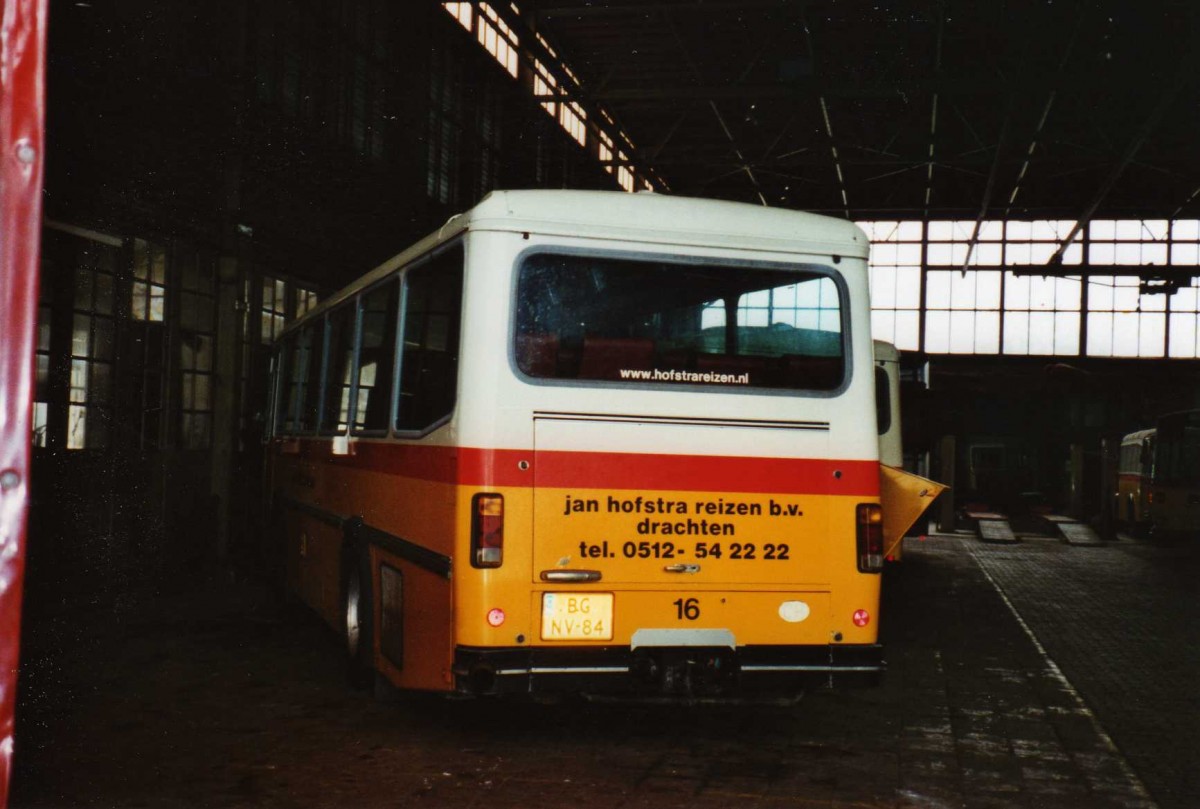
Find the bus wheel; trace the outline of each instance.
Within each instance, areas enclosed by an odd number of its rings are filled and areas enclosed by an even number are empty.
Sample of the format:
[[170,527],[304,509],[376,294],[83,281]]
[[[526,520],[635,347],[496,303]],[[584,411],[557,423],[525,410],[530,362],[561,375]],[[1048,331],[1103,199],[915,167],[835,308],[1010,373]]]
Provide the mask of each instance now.
[[356,688],[365,688],[372,685],[374,678],[373,659],[373,601],[370,585],[371,581],[367,552],[350,553],[344,561],[345,575],[344,598],[345,637],[348,681]]

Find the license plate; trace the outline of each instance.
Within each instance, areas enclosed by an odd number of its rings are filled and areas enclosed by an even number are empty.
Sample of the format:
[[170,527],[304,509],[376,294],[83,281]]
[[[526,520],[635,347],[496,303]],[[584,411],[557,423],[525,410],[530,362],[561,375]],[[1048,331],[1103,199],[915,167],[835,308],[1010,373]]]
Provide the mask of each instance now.
[[613,593],[543,593],[541,639],[546,640],[612,640]]

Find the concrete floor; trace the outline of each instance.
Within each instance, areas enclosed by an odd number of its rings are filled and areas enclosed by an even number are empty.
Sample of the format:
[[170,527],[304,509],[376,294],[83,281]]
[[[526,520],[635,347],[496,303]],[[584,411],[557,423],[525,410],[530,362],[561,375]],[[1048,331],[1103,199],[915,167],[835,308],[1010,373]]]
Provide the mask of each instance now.
[[337,640],[306,614],[282,609],[259,587],[208,581],[169,595],[142,595],[84,609],[32,616],[27,626],[18,720],[13,806],[170,806],[675,807],[1192,807],[1200,804],[1193,764],[1197,750],[1196,645],[1195,556],[1180,549],[1124,543],[1082,549],[1043,539],[992,547],[967,536],[908,539],[903,565],[886,573],[884,625],[890,671],[882,688],[812,691],[793,707],[557,704],[408,698],[384,704],[347,687]]

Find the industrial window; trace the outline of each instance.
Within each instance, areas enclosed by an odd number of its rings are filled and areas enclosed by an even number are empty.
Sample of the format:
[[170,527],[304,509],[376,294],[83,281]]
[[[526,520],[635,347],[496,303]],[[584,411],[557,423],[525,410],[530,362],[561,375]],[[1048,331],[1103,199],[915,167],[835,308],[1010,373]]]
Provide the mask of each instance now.
[[278,423],[283,426],[282,432],[289,433],[311,432],[316,427],[316,411],[319,400],[318,396],[322,338],[314,326],[310,325],[302,329],[291,338],[285,348],[285,372],[283,376],[287,390],[280,397],[284,410]]
[[501,94],[490,83],[486,81],[479,96],[478,119],[478,147],[475,152],[479,157],[479,168],[476,174],[478,182],[475,191],[475,198],[481,198],[487,193],[500,185],[500,174],[502,163],[501,142],[503,107]]
[[134,239],[134,258],[131,311],[132,319],[151,322],[160,322],[164,321],[166,290],[166,251],[164,247],[141,239]]
[[169,296],[174,294],[167,264],[166,246],[144,239],[133,239],[133,303],[127,339],[123,341],[123,353],[120,367],[122,402],[131,411],[122,415],[121,421],[129,427],[141,449],[153,449],[162,445],[163,439],[167,360],[167,324],[164,320]]
[[635,186],[634,184],[635,180],[634,175],[628,164],[628,158],[624,151],[618,151],[618,158],[617,181],[621,188],[628,192],[632,192]]
[[[1080,334],[1083,285],[1080,278],[1031,275],[1018,275],[1010,269],[1004,276],[1004,304],[1002,353],[1018,355],[1076,355],[1080,353]],[[1004,263],[1006,267],[1043,267],[1059,248],[1059,244],[1071,231],[1076,223],[1070,220],[1010,220],[1005,222]],[[1076,242],[1069,246],[1062,256],[1063,265],[1079,265],[1083,259],[1081,246]]]
[[[1039,275],[1077,225],[1074,220],[982,220],[962,221],[861,222],[872,239],[871,270],[873,335],[909,350],[921,348],[931,353],[999,353],[1019,355],[1079,355],[1122,357],[1200,357],[1200,295],[1196,278],[1185,275],[1200,264],[1200,220],[1094,220],[1061,253],[1063,267],[1080,267],[1079,275]],[[1137,267],[1137,273],[1103,273],[1108,267]],[[923,265],[926,289],[920,290]]]
[[316,307],[319,301],[317,293],[313,290],[298,286],[294,286],[294,290],[296,302],[293,319],[298,319]]
[[582,146],[587,145],[586,113],[575,101],[560,104],[559,117],[560,124],[571,137]]
[[261,324],[260,337],[263,344],[270,344],[278,337],[285,327],[287,319],[286,285],[283,280],[264,275],[261,280]]
[[378,160],[384,156],[387,113],[387,81],[391,70],[388,48],[392,28],[384,22],[387,7],[383,0],[350,3],[332,0],[307,4],[303,13],[298,13],[291,4],[267,0],[252,5],[250,14],[255,17],[252,43],[255,77],[259,101],[285,116],[302,121],[313,130],[324,130],[330,137],[362,157]]
[[50,394],[50,344],[52,324],[52,308],[50,298],[51,285],[44,280],[39,286],[39,298],[35,356],[35,385],[32,415],[32,445],[44,448],[48,446],[48,426]]
[[921,258],[922,222],[877,221],[859,223],[873,242],[870,260],[870,279],[872,310],[872,333],[875,338],[892,343],[902,350],[920,350],[920,310],[922,295]]
[[505,69],[514,79],[518,73],[518,63],[519,41],[516,35],[489,4],[480,1],[478,5],[479,11],[477,18],[477,37],[480,43]]
[[1088,227],[1088,258],[1091,265],[1156,265],[1165,266],[1169,260],[1168,230],[1169,226],[1168,220],[1093,220]]
[[52,319],[49,303],[46,299],[46,290],[49,284],[42,284],[41,298],[37,306],[37,340],[36,367],[34,381],[34,435],[31,442],[36,447],[47,447],[46,432],[49,425],[50,379],[50,323]]
[[175,258],[179,268],[180,321],[179,325],[180,409],[180,446],[187,449],[206,449],[211,441],[213,378],[216,306],[216,274],[214,260],[189,249],[179,249]]
[[429,110],[427,125],[427,195],[438,202],[452,207],[458,204],[458,175],[461,150],[464,80],[461,61],[450,48],[435,48],[430,51]]
[[448,2],[443,4],[445,9],[468,31],[473,30],[473,7],[471,2]]
[[74,275],[74,292],[67,434],[67,449],[104,448],[109,444],[109,428],[112,416],[112,377],[115,342],[114,307],[114,280],[118,259],[118,248],[89,241],[78,252]]
[[558,103],[557,98],[557,81],[543,63],[538,60],[533,59],[533,91],[535,98],[538,98],[543,109],[551,116],[557,118]]
[[1159,294],[1140,294],[1141,279],[1136,276],[1092,276],[1087,279],[1088,308],[1086,353],[1091,356],[1132,357],[1163,357],[1166,337],[1166,296]]
[[456,398],[460,319],[462,298],[463,254],[462,247],[454,247],[404,275],[403,341],[400,387],[396,426],[398,430],[420,430],[431,426],[452,412]]
[[1175,358],[1200,358],[1200,281],[1193,279],[1190,286],[1182,288],[1169,297],[1170,314],[1168,338],[1168,356]]
[[375,288],[362,297],[361,332],[354,431],[386,431],[389,423],[393,388],[399,297],[399,280],[395,279]]
[[1004,282],[1003,353],[1019,355],[1077,355],[1079,351],[1082,295],[1082,284],[1079,277],[1019,276],[1007,273]]
[[612,163],[613,157],[613,142],[610,136],[603,132],[599,132],[597,136],[597,158],[604,165],[604,170],[610,174],[614,173],[614,167]]
[[[927,223],[926,265],[930,268],[925,277],[926,319],[924,349],[930,353],[996,354],[1000,348],[1001,301],[1003,273],[999,271],[962,270],[965,266],[990,265],[995,266],[1003,263],[1002,227],[990,222],[980,227],[973,250],[969,247],[975,228],[974,221],[944,221]],[[935,270],[939,266],[953,269]]]
[[[538,43],[564,77],[561,81],[546,63],[534,56],[526,54],[530,69],[528,74],[529,88],[540,105],[576,143],[586,148],[589,144],[588,114],[578,101],[579,80],[542,35],[534,33]],[[519,35],[504,21],[494,5],[484,2],[444,2],[443,7],[467,32],[473,32],[480,45],[513,77],[518,77],[521,52]],[[453,183],[452,176],[444,180],[439,175],[448,175],[449,171],[439,165],[439,157],[454,154],[453,134],[444,119],[434,123],[437,93],[432,93],[431,99],[429,196],[450,205],[441,189],[446,182]],[[630,166],[624,153],[620,155],[621,167],[614,170],[612,163],[614,149],[613,136],[601,127],[594,127],[594,138],[601,139],[594,154],[610,174],[615,174],[619,187],[631,192],[638,188],[653,190],[654,186],[648,178],[638,176]],[[448,47],[433,50],[431,58],[431,76],[435,78],[442,68],[438,63],[451,59]],[[613,128],[612,118],[601,108],[601,117]],[[521,14],[518,4],[508,3],[513,14]],[[632,148],[632,142],[621,132],[621,142]]]

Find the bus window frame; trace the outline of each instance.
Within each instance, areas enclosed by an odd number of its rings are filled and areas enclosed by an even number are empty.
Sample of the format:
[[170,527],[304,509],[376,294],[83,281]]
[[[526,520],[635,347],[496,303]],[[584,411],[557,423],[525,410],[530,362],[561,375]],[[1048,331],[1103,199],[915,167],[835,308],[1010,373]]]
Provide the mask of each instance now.
[[[468,256],[466,235],[459,235],[422,255],[397,270],[400,281],[400,296],[396,330],[391,404],[388,431],[389,437],[411,440],[423,439],[452,421],[458,410],[461,390],[462,327],[465,320]],[[458,337],[454,395],[454,401],[449,411],[423,428],[412,430],[402,430],[398,428],[404,337],[407,328],[409,283],[407,278],[411,272],[431,263],[443,254],[455,249],[461,250],[462,259],[458,269],[460,280],[458,307]]]
[[[321,326],[321,354],[316,358],[318,363],[317,377],[318,383],[318,394],[317,406],[312,429],[297,429],[285,431],[284,435],[295,437],[308,437],[317,436],[321,418],[323,389],[324,359],[327,329],[325,322],[325,312],[313,318],[288,336],[288,343],[293,346],[298,337],[306,331]],[[296,398],[294,413],[289,406],[287,416],[283,420],[285,425],[291,420],[295,425],[299,423],[309,395],[310,382],[307,378],[302,394]],[[290,401],[291,397],[290,393],[291,387],[289,380],[283,380],[288,393],[285,402]],[[313,347],[310,340],[310,366],[312,362]],[[291,372],[291,366],[286,369]]]
[[392,361],[393,378],[389,397],[387,425],[381,429],[356,429],[358,402],[359,381],[361,370],[362,332],[365,324],[364,313],[365,298],[373,292],[391,283],[395,283],[402,308],[407,274],[413,265],[409,264],[398,269],[393,273],[356,293],[357,309],[355,332],[355,348],[352,368],[353,372],[350,396],[350,409],[347,420],[347,427],[351,437],[382,438],[395,436],[394,426],[399,394],[396,384],[400,361],[399,355],[402,348],[402,334],[403,308],[398,309],[396,330],[393,336]]
[[[325,320],[326,346],[324,350],[326,359],[322,364],[321,404],[318,419],[318,435],[325,437],[334,437],[352,434],[352,410],[357,392],[357,370],[359,355],[359,331],[362,315],[361,292],[351,298],[333,306],[321,315]],[[348,393],[348,408],[346,429],[341,430],[320,428],[324,422],[328,380],[328,363],[331,316],[340,309],[354,307],[353,319],[354,323],[351,365],[351,384]]]
[[883,362],[876,362],[875,367],[875,384],[876,392],[875,396],[877,421],[877,435],[882,436],[888,433],[892,426],[893,417],[891,405],[891,381]]
[[[678,253],[661,253],[644,250],[589,248],[550,243],[530,246],[518,253],[512,266],[506,339],[506,353],[511,372],[524,383],[539,386],[657,391],[688,391],[725,394],[833,399],[843,395],[851,385],[855,376],[853,354],[851,294],[843,274],[832,266],[813,263],[809,261],[794,263]],[[685,266],[718,266],[770,271],[805,272],[829,278],[838,292],[843,372],[839,386],[826,390],[797,388],[775,388],[713,384],[684,384],[667,382],[545,378],[529,376],[520,369],[516,355],[516,347],[519,283],[523,265],[532,255],[543,254],[657,262]]]

